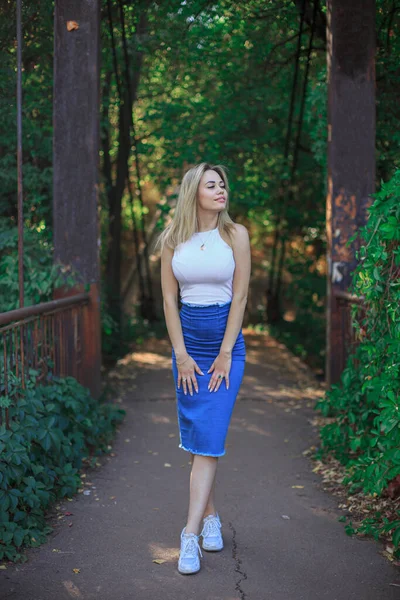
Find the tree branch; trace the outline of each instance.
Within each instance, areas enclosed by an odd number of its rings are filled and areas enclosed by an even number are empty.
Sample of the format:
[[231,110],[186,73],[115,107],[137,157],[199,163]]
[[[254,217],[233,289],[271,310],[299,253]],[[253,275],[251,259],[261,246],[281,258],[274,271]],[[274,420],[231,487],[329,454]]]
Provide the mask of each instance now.
[[[326,46],[326,33],[327,23],[325,14],[322,12],[319,0],[318,1],[317,12],[316,16],[315,27],[315,33],[324,43]],[[305,0],[305,12],[304,19],[307,25],[311,26],[313,21],[313,4],[312,0]],[[303,4],[303,0],[292,0],[301,14]]]

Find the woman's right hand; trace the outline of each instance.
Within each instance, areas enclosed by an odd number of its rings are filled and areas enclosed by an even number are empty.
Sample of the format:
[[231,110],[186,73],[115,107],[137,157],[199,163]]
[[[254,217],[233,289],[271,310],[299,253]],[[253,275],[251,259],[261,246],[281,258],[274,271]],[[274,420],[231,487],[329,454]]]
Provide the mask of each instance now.
[[182,385],[185,396],[187,394],[187,390],[189,389],[190,395],[193,395],[193,386],[196,392],[198,392],[198,387],[197,380],[195,374],[196,372],[201,375],[204,375],[200,368],[191,356],[187,354],[187,357],[177,363],[178,375],[177,382],[177,386],[179,390],[182,382]]

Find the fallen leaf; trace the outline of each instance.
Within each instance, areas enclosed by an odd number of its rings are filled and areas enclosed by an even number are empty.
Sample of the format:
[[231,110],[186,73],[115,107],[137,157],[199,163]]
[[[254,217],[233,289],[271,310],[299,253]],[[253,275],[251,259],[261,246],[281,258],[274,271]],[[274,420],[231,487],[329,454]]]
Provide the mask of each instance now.
[[156,452],[151,453],[154,455],[158,455],[160,453]]
[[140,462],[141,461],[136,461],[138,460],[134,461],[135,464],[139,464]]
[[74,573],[80,573],[80,569],[76,568],[74,568],[72,569]]
[[56,548],[54,548],[53,547],[52,552],[60,552],[60,550]]
[[71,512],[65,512],[64,514],[67,516],[71,516],[74,514]]
[[292,485],[291,487],[293,488],[302,489],[305,487],[302,485]]
[[284,519],[286,519],[290,520],[290,516],[286,515],[282,515],[280,516]]
[[389,553],[385,551],[382,553],[389,561],[393,561],[394,559],[394,557]]
[[169,438],[173,438],[177,436],[175,435],[177,434],[171,433],[169,434]]
[[164,467],[171,467],[171,464],[169,463],[164,463]]
[[68,526],[70,527],[74,524],[71,522],[67,524],[69,525]]
[[112,500],[116,498],[116,496],[110,496],[110,497],[108,498]]
[[166,562],[166,560],[162,559],[155,559],[151,562],[158,564],[162,564]]
[[0,565],[0,569],[4,570],[8,568],[4,565]]

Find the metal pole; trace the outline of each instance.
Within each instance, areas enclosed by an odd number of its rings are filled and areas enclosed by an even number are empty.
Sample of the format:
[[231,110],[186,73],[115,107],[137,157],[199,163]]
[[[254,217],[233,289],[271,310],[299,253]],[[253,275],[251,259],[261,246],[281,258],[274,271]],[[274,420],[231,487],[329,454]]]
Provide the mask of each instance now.
[[[83,291],[89,286],[90,300],[83,313],[81,377],[80,382],[89,388],[94,398],[99,398],[101,390],[100,263],[99,259],[100,237],[98,211],[99,169],[100,57],[100,0],[55,0],[54,25],[53,164],[53,199],[54,255],[55,262],[71,266],[81,279],[74,291]],[[62,287],[54,291],[54,298],[64,297],[71,292]],[[68,21],[73,18],[72,27],[68,27]]]
[[17,0],[17,169],[18,191],[18,258],[19,280],[19,305],[21,309],[24,305],[24,283],[23,260],[23,225],[24,221],[23,214],[23,192],[22,169],[22,26],[21,24],[22,0]]
[[359,250],[360,238],[349,244],[348,240],[367,222],[367,210],[371,203],[370,195],[375,191],[375,49],[376,42],[375,23],[376,6],[375,0],[327,0],[328,115],[328,190],[326,208],[327,255],[328,263],[327,292],[327,328],[326,381],[329,386],[339,381],[345,359],[342,355],[345,334],[338,295],[349,290],[353,271],[357,265],[356,250]]

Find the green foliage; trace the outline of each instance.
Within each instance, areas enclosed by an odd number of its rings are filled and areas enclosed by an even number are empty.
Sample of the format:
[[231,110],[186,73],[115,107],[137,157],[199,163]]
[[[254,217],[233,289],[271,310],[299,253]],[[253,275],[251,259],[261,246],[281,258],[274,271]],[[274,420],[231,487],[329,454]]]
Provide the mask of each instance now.
[[[359,263],[353,274],[352,292],[365,298],[365,314],[357,317],[357,307],[353,307],[353,322],[359,341],[355,351],[351,353],[339,383],[331,386],[326,395],[316,406],[326,417],[331,417],[331,421],[321,429],[321,454],[330,452],[346,466],[347,473],[344,482],[352,493],[360,490],[367,495],[381,495],[391,481],[400,475],[400,253],[400,170],[388,183],[383,183],[369,211],[370,216],[366,226],[361,229],[359,234],[366,243],[361,245],[357,256]],[[400,531],[393,538],[398,546]],[[400,522],[396,525],[400,530]]]
[[307,108],[305,114],[305,118],[308,134],[310,141],[310,147],[315,160],[323,171],[324,175],[326,174],[327,160],[326,133],[328,120],[327,119],[327,101],[328,87],[325,66],[316,75],[315,80],[311,82],[310,89],[307,98]]
[[113,437],[117,423],[123,419],[124,411],[111,404],[95,401],[90,395],[88,390],[71,377],[63,379],[54,377],[50,384],[36,386],[37,371],[31,370],[29,383],[25,392],[15,385],[6,405],[10,405],[10,429],[6,429],[5,424],[0,427],[0,559],[6,558],[12,561],[25,561],[27,556],[23,554],[23,548],[37,546],[46,541],[46,537],[53,529],[46,524],[45,513],[56,500],[75,494],[81,483],[79,471],[85,458],[93,465],[98,455],[109,452],[108,446]]
[[288,317],[277,323],[268,325],[268,329],[271,335],[283,342],[294,354],[306,361],[316,371],[323,374],[325,365],[325,343],[326,333],[325,310],[325,298],[326,282],[325,277],[314,269],[312,264],[313,260],[304,254],[300,256],[294,251],[292,256],[288,260],[288,271],[291,275],[291,279],[286,286],[283,298],[283,304],[288,312]]
[[136,316],[129,315],[124,313],[122,317],[122,327],[113,319],[108,310],[105,302],[103,300],[101,316],[102,332],[102,350],[103,360],[105,364],[112,364],[131,350],[133,344],[137,347],[146,339],[150,337],[164,338],[167,333],[164,321],[152,323],[147,319],[140,316],[140,305],[136,306],[134,311]]
[[[24,305],[28,306],[51,300],[55,288],[61,285],[68,287],[73,286],[77,280],[77,275],[68,267],[53,264],[53,251],[45,233],[40,227],[25,230],[24,235]],[[0,218],[0,305],[2,311],[12,310],[19,307],[18,243],[18,231],[16,226],[10,227],[10,219]]]
[[[124,2],[127,40],[132,82],[139,80],[133,111],[137,134],[142,187],[158,188],[160,198],[167,188],[177,184],[186,165],[202,160],[221,162],[228,167],[232,186],[230,210],[234,218],[249,225],[254,238],[263,240],[273,225],[274,214],[281,199],[280,186],[289,173],[283,159],[299,21],[298,3],[288,0],[252,0],[244,3],[222,0],[209,4],[201,0],[153,2],[139,0],[135,4]],[[53,39],[53,3],[23,4],[23,143],[24,205],[26,236],[40,232],[37,244],[52,244],[51,220]],[[325,41],[318,28],[314,41],[293,202],[285,208],[283,225],[290,241],[302,236],[310,225],[316,229],[319,240],[324,243],[326,181],[327,83]],[[378,176],[391,177],[398,149],[397,104],[400,77],[397,62],[400,40],[398,19],[394,17],[392,0],[377,0],[377,122]],[[0,178],[0,214],[9,219],[8,226],[13,230],[16,222],[16,200],[15,11],[11,2],[0,6]],[[101,31],[101,129],[102,139],[101,158],[104,167],[105,141],[108,137],[113,178],[123,167],[117,161],[120,144],[120,100],[117,89],[108,19],[107,2],[103,0]],[[27,304],[49,298],[51,287],[47,270],[26,258]],[[0,301],[5,300],[4,309],[17,305],[16,252],[15,246],[0,265],[8,281],[0,291]],[[110,240],[110,198],[106,198],[108,183],[104,168],[100,189],[101,203],[102,262],[105,266]],[[111,6],[120,84],[125,72],[119,4],[113,0]],[[298,123],[300,85],[306,64],[306,49],[310,28],[308,23],[304,30],[300,66],[299,86],[295,104],[294,127]],[[303,335],[306,313],[299,304],[291,332],[300,339]],[[297,265],[306,281],[316,283],[311,295],[319,294],[320,284],[300,259]],[[104,314],[105,347],[112,345],[115,326]],[[123,232],[132,227],[124,196],[121,210]],[[132,152],[129,163],[132,182],[137,187]],[[286,270],[293,268],[296,256],[288,254]],[[139,19],[144,16],[145,29],[139,34]],[[308,314],[319,323],[319,309]],[[315,346],[318,361],[323,349]],[[139,69],[140,54],[144,60]]]
[[[23,99],[22,113],[24,208],[27,228],[51,225],[52,154],[53,34],[53,2],[22,3],[23,52],[23,68],[22,77]],[[17,136],[16,91],[16,20],[15,3],[3,2],[0,6],[0,181],[0,215],[15,218],[17,213]]]

